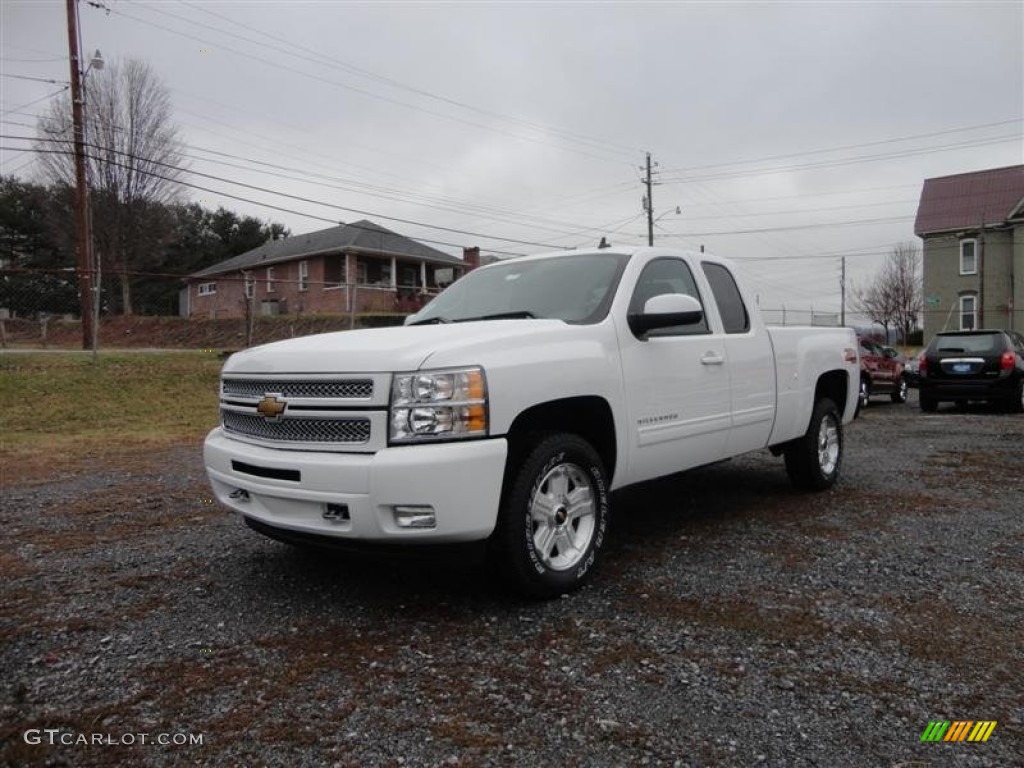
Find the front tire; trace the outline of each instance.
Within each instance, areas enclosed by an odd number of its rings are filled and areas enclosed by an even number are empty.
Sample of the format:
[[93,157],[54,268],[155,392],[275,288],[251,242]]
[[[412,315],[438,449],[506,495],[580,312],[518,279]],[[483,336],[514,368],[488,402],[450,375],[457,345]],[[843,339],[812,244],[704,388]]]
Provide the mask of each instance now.
[[579,588],[588,578],[605,537],[609,516],[608,484],[604,467],[598,454],[588,442],[573,434],[557,433],[539,438],[519,465],[510,468],[495,531],[492,537],[490,557],[500,576],[516,590],[532,597],[552,598]]
[[837,407],[830,399],[822,398],[815,405],[807,431],[804,436],[791,442],[784,451],[786,469],[792,483],[800,489],[820,491],[832,487],[839,477],[843,455],[843,435],[841,418]]

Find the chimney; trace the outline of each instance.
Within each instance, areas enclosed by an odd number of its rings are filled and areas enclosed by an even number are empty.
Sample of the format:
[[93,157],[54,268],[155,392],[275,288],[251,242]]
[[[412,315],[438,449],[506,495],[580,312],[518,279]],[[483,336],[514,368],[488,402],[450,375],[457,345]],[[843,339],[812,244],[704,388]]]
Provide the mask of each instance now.
[[465,274],[480,266],[480,251],[479,247],[465,247],[464,249],[463,260],[465,264]]

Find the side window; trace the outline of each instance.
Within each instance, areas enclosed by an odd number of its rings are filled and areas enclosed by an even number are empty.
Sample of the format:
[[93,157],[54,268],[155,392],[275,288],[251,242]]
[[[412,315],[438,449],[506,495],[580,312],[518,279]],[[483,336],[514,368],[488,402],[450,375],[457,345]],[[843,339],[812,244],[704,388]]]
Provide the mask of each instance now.
[[729,334],[744,333],[750,330],[749,316],[741,295],[734,278],[727,268],[719,264],[703,262],[702,269],[710,284],[722,318],[725,332]]
[[[691,296],[704,306],[691,271],[685,262],[674,258],[659,258],[651,261],[643,270],[637,282],[628,310],[630,314],[640,313],[649,299],[659,295],[677,293]],[[710,332],[705,315],[700,322],[690,325],[669,327],[650,331],[648,337],[706,334]]]

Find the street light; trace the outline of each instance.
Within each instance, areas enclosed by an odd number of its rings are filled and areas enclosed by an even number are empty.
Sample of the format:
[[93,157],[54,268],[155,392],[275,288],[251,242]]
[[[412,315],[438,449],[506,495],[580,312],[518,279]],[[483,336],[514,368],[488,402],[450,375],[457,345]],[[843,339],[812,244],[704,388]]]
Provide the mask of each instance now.
[[681,215],[681,207],[677,205],[674,209],[670,209],[665,211],[653,219],[653,223],[655,223],[668,214],[673,212],[677,215]]
[[83,77],[87,76],[92,69],[101,70],[103,69],[105,63],[100,52],[97,48],[85,72],[83,73]]
[[649,217],[648,226],[648,244],[653,247],[654,241],[654,237],[653,233],[655,224],[662,218],[670,213],[681,214],[681,207],[678,205],[663,212],[656,217]]

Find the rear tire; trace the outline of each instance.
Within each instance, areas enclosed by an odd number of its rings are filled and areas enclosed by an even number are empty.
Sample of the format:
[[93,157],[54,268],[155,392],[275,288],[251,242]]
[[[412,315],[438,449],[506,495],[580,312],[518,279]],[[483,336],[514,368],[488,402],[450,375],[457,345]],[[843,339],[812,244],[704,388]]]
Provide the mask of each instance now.
[[904,403],[907,401],[908,389],[908,383],[905,377],[901,376],[896,390],[892,393],[891,398],[894,403]]
[[857,408],[858,412],[862,409],[868,406],[870,399],[870,381],[866,378],[862,377],[860,381],[858,399],[858,404]]
[[1008,407],[1009,412],[1014,413],[1024,413],[1024,378],[1020,379],[1017,384],[1016,391],[1014,398],[1009,402]]
[[937,411],[938,401],[933,396],[927,395],[922,391],[919,396],[919,401],[922,412],[931,413]]
[[495,532],[491,537],[489,557],[499,576],[517,591],[536,598],[552,598],[579,588],[589,577],[605,536],[609,517],[608,482],[600,457],[590,444],[578,436],[566,432],[540,436],[518,466],[510,466]]
[[824,490],[833,486],[839,478],[843,455],[843,433],[841,417],[836,405],[829,398],[821,398],[815,405],[807,431],[804,436],[793,441],[787,446],[784,453],[786,469],[792,483],[798,488],[805,490]]

